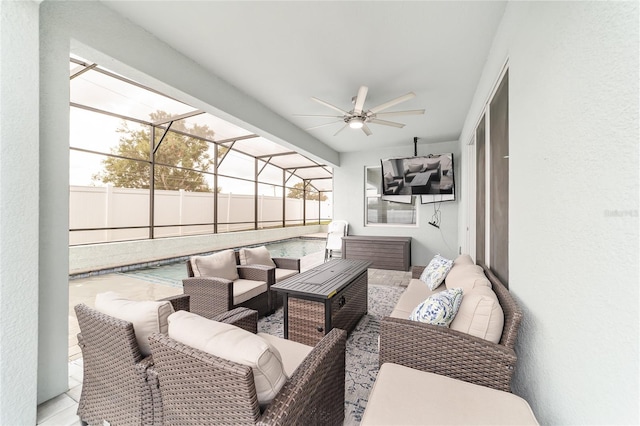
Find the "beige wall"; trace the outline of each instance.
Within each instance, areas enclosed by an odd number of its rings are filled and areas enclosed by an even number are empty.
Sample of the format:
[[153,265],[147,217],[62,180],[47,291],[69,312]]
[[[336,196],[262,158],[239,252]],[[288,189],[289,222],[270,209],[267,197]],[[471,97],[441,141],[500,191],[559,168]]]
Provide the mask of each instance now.
[[[380,159],[404,156],[412,156],[414,147],[410,141],[393,148],[374,149],[363,152],[350,152],[341,154],[341,167],[334,169],[334,219],[348,220],[350,235],[412,236],[411,251],[411,264],[416,265],[426,265],[436,253],[451,258],[458,254],[458,207],[461,196],[461,183],[458,177],[460,169],[460,149],[457,142],[418,144],[418,155],[453,153],[454,157],[456,191],[456,200],[433,204],[420,204],[420,198],[416,197],[418,215],[416,226],[365,226],[365,166],[380,166]],[[428,224],[434,213],[434,208],[439,208],[442,220],[439,229]]]
[[0,1],[0,291],[0,411],[0,425],[36,424],[36,407],[38,348],[38,281],[40,273],[38,266],[39,221],[38,208],[39,189],[38,176],[39,155],[38,134],[39,113],[38,106],[39,91],[38,76],[38,8],[35,2],[12,2]]
[[[509,177],[509,251],[510,289],[526,313],[516,348],[519,359],[512,386],[515,393],[528,399],[541,424],[639,424],[639,414],[639,239],[638,64],[638,2],[509,2],[461,136],[461,145],[468,144],[484,104],[507,58],[509,65],[510,172]],[[460,230],[467,226],[466,203],[461,209]]]

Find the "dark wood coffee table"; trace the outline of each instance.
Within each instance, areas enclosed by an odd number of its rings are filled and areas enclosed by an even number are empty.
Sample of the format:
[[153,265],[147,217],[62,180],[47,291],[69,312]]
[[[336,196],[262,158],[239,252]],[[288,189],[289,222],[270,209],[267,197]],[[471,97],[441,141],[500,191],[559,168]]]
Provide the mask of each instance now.
[[371,262],[361,260],[339,259],[334,259],[319,266],[289,278],[271,286],[271,290],[283,293],[284,301],[284,337],[302,343],[314,346],[327,333],[333,328],[339,328],[351,332],[368,308],[367,300],[368,282],[367,269]]

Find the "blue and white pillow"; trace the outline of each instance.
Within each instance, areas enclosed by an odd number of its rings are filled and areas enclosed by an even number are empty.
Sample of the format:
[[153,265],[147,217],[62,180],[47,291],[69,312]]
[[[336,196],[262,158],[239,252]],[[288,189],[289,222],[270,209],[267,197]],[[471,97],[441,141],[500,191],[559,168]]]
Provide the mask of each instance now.
[[429,264],[424,270],[420,277],[420,280],[426,283],[430,290],[434,290],[444,282],[446,276],[453,266],[453,260],[447,259],[438,254],[433,257]]
[[463,295],[463,290],[460,288],[454,288],[434,294],[421,303],[414,309],[409,317],[410,320],[441,326],[449,327],[459,309]]

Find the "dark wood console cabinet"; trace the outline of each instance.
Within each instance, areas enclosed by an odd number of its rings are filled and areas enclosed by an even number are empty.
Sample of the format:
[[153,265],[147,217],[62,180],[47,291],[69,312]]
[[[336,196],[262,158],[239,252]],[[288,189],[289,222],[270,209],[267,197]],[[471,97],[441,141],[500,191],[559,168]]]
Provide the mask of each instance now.
[[359,236],[352,235],[343,237],[342,242],[342,258],[347,259],[366,260],[371,262],[370,268],[409,271],[411,264],[411,237],[373,236]]

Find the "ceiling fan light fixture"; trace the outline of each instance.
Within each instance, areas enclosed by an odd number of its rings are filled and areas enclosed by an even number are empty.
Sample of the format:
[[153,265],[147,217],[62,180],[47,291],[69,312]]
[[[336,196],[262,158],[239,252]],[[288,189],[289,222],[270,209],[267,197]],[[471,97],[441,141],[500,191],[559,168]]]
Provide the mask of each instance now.
[[364,125],[364,119],[361,117],[354,117],[350,120],[349,121],[349,127],[353,129],[361,129]]
[[358,91],[358,95],[352,98],[353,107],[349,112],[317,98],[311,97],[312,100],[341,114],[342,115],[309,115],[293,114],[299,116],[307,116],[328,117],[337,119],[332,123],[327,123],[305,129],[310,130],[336,123],[345,123],[334,135],[335,136],[348,127],[352,129],[360,129],[369,137],[372,133],[368,126],[369,124],[384,125],[398,128],[402,128],[406,125],[393,121],[389,121],[382,118],[406,115],[415,115],[424,114],[425,110],[421,109],[387,112],[381,112],[398,104],[406,101],[415,97],[415,93],[411,92],[369,109],[365,109],[364,105],[368,91],[367,86],[361,86]]

